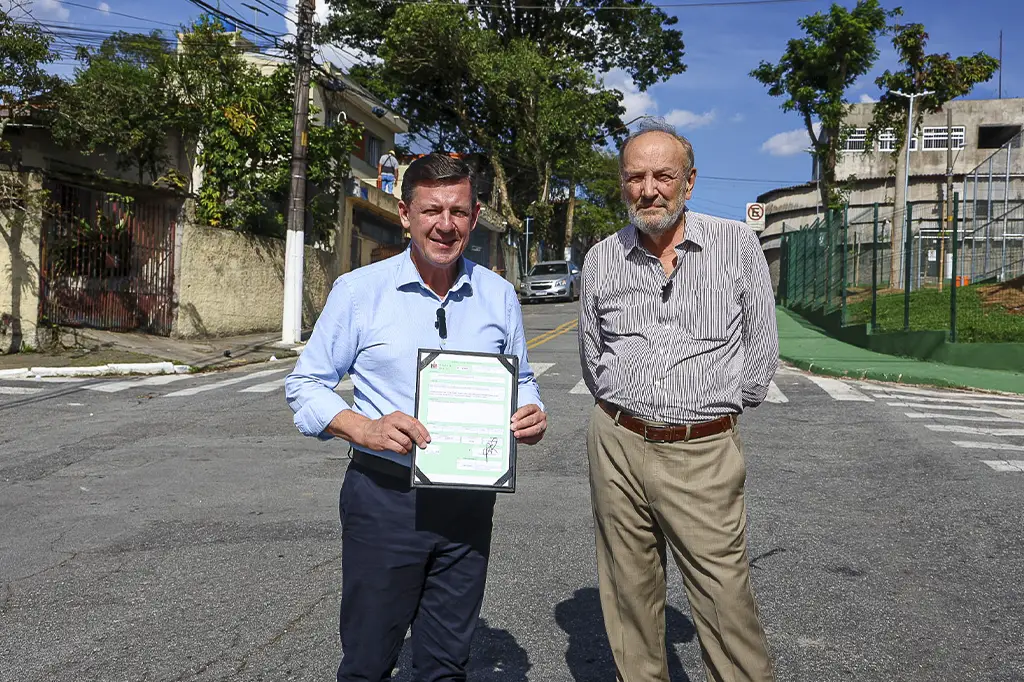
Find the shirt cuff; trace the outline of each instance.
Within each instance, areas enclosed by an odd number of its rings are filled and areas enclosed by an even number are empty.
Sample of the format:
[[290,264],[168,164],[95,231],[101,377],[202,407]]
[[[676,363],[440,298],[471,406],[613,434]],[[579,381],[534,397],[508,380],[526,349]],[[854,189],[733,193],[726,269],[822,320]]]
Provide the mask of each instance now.
[[323,440],[328,440],[334,437],[324,432],[336,415],[343,411],[351,409],[350,405],[339,395],[333,391],[322,394],[311,400],[295,413],[293,420],[295,425],[303,435],[317,437]]
[[764,386],[756,384],[750,384],[743,387],[742,398],[744,407],[758,407],[764,400],[768,391],[768,386]]
[[540,398],[539,391],[535,385],[528,384],[524,385],[520,384],[518,388],[517,403],[517,409],[520,409],[526,405],[532,404],[536,404],[542,411],[546,412],[546,408]]

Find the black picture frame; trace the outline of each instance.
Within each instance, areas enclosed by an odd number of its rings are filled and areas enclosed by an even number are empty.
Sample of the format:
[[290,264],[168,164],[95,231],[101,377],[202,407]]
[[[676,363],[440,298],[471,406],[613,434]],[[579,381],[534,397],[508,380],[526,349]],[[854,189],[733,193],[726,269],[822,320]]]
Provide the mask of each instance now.
[[[499,477],[498,482],[491,485],[484,485],[461,483],[433,483],[419,469],[416,463],[418,448],[414,446],[411,453],[410,482],[411,487],[421,489],[439,489],[493,491],[514,494],[516,487],[517,443],[510,427],[509,432],[509,469]],[[415,419],[420,420],[421,371],[431,362],[439,356],[470,356],[494,358],[509,371],[513,378],[511,396],[511,413],[515,414],[518,398],[519,358],[514,355],[466,351],[460,351],[419,348],[417,352],[416,385],[415,390]]]

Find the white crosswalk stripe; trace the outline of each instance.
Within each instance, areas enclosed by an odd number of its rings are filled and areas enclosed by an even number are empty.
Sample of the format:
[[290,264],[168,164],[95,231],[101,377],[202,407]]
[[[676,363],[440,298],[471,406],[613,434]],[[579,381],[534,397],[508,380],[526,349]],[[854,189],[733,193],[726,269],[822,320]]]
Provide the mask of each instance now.
[[1009,473],[1024,473],[1024,460],[982,460],[984,464],[988,465],[989,467],[998,472]]
[[965,400],[990,400],[1024,404],[1024,398],[989,394],[968,393],[951,389],[946,391],[905,386],[884,386],[863,382],[857,382],[857,386],[862,389],[871,392],[903,397],[910,396],[931,396],[941,398],[959,398]]
[[535,378],[538,378],[553,367],[556,363],[539,362],[534,363],[529,363],[534,372]]
[[909,412],[904,415],[911,419],[938,419],[995,423],[999,422],[1006,423],[1017,423],[1017,420],[998,416],[984,416],[951,414],[933,413],[921,413]]
[[975,435],[1006,436],[1024,436],[1024,428],[991,428],[967,426],[963,425],[929,424],[925,427],[935,432],[961,433]]
[[578,383],[570,390],[570,394],[577,395],[586,395],[590,396],[591,394],[584,380],[580,379]]
[[186,374],[180,374],[176,375],[161,375],[140,379],[104,382],[83,387],[88,390],[107,393],[114,393],[142,386],[160,386],[167,385],[190,377]]
[[874,399],[862,393],[849,384],[845,382],[835,379],[826,377],[807,375],[807,378],[826,392],[829,396],[838,401],[873,402]]
[[42,391],[42,388],[33,387],[11,386],[0,386],[0,395],[31,395]]
[[978,441],[953,441],[953,443],[959,447],[970,449],[980,449],[999,450],[1020,452],[1024,452],[1024,445],[1020,445],[1007,443],[1002,443]]
[[787,403],[790,401],[781,391],[774,381],[770,381],[769,388],[764,402],[780,404]]
[[216,390],[237,384],[272,375],[285,373],[291,370],[285,368],[266,370],[262,371],[235,377],[217,382],[213,382],[199,385],[167,394],[163,397],[184,397],[196,395],[205,392]]
[[959,405],[940,405],[925,403],[897,402],[887,402],[887,406],[913,408],[926,410],[949,411],[986,412],[991,412],[991,408],[987,408]]

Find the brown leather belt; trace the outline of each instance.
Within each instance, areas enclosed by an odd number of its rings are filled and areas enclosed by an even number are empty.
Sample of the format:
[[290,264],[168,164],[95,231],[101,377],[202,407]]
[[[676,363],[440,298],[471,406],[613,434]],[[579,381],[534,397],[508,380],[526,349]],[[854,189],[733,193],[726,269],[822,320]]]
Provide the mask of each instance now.
[[411,478],[410,468],[388,459],[361,451],[357,449],[353,448],[351,454],[351,462],[357,466],[383,475],[409,482]]
[[670,425],[656,425],[635,416],[610,403],[603,401],[598,401],[598,405],[619,425],[643,437],[646,441],[657,443],[685,442],[715,435],[734,428],[737,422],[736,415],[727,415],[711,421],[690,424]]

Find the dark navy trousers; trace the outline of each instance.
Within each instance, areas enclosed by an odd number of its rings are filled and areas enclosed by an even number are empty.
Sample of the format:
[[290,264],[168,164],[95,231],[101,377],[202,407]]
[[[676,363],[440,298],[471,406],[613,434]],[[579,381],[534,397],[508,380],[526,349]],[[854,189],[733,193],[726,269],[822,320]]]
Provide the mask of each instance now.
[[341,661],[337,676],[338,682],[378,682],[390,680],[407,631],[411,625],[413,679],[417,682],[465,681],[471,642],[483,598],[489,555],[495,492],[412,489],[405,480],[351,463],[339,494],[342,531],[342,594],[340,612]]

